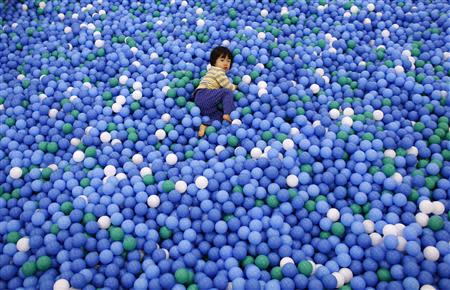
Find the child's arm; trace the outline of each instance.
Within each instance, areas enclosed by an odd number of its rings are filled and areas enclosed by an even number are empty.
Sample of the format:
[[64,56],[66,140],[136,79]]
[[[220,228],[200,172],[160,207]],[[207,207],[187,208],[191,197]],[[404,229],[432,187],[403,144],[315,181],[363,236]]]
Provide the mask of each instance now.
[[225,73],[221,74],[217,77],[217,81],[218,81],[221,87],[228,89],[232,91],[234,91],[236,88],[234,84],[230,83],[230,82],[227,76],[226,76]]

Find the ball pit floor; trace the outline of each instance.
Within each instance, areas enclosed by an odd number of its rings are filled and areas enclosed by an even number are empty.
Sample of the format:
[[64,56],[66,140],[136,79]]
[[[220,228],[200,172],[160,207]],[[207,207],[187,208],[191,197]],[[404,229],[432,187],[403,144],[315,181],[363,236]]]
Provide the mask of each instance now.
[[[115,1],[22,0],[0,2],[0,289],[237,289],[447,289],[450,282],[450,96],[450,5],[448,1],[307,0]],[[232,123],[214,121],[202,139],[197,136],[198,127],[206,120],[190,97],[208,68],[210,50],[219,44],[228,47],[235,57],[229,76],[238,89],[234,96],[237,109],[231,113]]]

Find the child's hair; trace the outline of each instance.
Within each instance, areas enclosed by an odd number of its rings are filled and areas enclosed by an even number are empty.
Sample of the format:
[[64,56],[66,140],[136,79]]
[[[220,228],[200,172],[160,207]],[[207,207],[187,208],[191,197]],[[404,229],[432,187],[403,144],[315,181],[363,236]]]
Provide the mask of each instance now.
[[231,62],[230,65],[230,69],[233,64],[233,56],[231,52],[228,48],[221,46],[217,46],[211,51],[210,58],[210,63],[213,67],[219,57],[225,57],[223,56],[230,58]]

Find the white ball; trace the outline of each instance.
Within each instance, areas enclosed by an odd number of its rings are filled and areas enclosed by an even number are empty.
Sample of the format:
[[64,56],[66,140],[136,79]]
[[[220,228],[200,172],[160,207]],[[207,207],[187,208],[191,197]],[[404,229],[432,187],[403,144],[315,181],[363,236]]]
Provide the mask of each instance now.
[[437,248],[433,246],[427,246],[424,250],[423,252],[424,256],[427,260],[433,261],[433,262],[438,260],[440,255],[440,254]]
[[348,107],[349,108],[345,108],[343,112],[344,115],[347,116],[353,116],[354,114],[354,110],[352,108]]
[[23,237],[18,240],[16,246],[17,250],[21,252],[26,252],[30,249],[29,238],[30,237]]
[[133,155],[132,160],[133,163],[138,165],[138,164],[142,163],[144,159],[142,155],[138,153],[138,154]]
[[289,187],[296,187],[298,185],[299,181],[298,177],[295,175],[289,175],[288,177],[287,175],[286,182]]
[[350,9],[350,12],[355,14],[359,12],[359,8],[357,6],[353,5],[352,5]]
[[244,83],[249,84],[251,83],[251,77],[248,75],[244,75],[242,78],[242,80]]
[[262,153],[263,153],[261,149],[257,147],[256,147],[252,149],[251,150],[250,154],[253,159],[256,159],[261,157]]
[[324,70],[321,68],[316,68],[315,73],[321,76],[325,75],[324,74]]
[[230,41],[228,40],[223,40],[222,42],[222,46],[228,47],[230,45]]
[[89,23],[87,26],[88,29],[91,30],[95,30],[96,28],[96,27],[93,23]]
[[27,11],[28,10],[28,6],[26,4],[22,4],[22,9],[23,11]]
[[260,11],[260,15],[263,17],[267,17],[269,12],[265,9],[263,9]]
[[182,7],[187,7],[188,6],[188,2],[186,1],[182,1],[181,4]]
[[198,176],[200,177],[197,177],[195,181],[195,185],[200,189],[204,189],[208,186],[208,182],[207,178],[203,176]]
[[384,236],[391,235],[398,236],[398,232],[396,226],[391,224],[388,224],[383,227],[383,234]]
[[110,227],[111,223],[111,218],[108,216],[101,216],[98,220],[98,224],[101,229],[108,229]]
[[263,32],[259,32],[257,36],[258,38],[259,39],[264,40],[266,38],[266,34]]
[[445,209],[445,207],[443,203],[439,201],[434,201],[433,204],[433,213],[436,215],[442,215],[444,213]]
[[58,111],[59,110],[52,108],[54,109],[50,109],[48,115],[50,118],[56,118]]
[[68,26],[64,28],[64,33],[68,34],[68,33],[72,32],[72,28],[69,26]]
[[155,136],[156,136],[158,140],[162,140],[166,137],[166,133],[163,129],[159,129],[155,132]]
[[348,268],[343,268],[339,270],[339,272],[343,277],[345,281],[345,283],[351,282],[350,281],[353,277],[353,272]]
[[418,151],[417,147],[413,146],[407,150],[407,154],[413,155],[416,156],[418,155]]
[[10,170],[9,174],[12,179],[19,179],[22,175],[22,169],[19,167],[14,167]]
[[375,228],[375,225],[373,221],[369,220],[364,220],[363,223],[364,228],[366,232],[366,233],[370,234],[374,232]]
[[225,150],[225,147],[221,145],[217,145],[215,148],[215,153],[217,154],[221,154],[219,153]]
[[258,63],[254,66],[262,70],[263,69],[265,68],[264,64],[260,63]]
[[116,167],[112,165],[108,165],[104,168],[104,172],[105,176],[114,176],[116,173]]
[[429,214],[433,212],[434,208],[434,207],[433,203],[429,200],[422,200],[419,205],[419,208],[421,212],[425,214]]
[[19,74],[17,77],[18,80],[22,80],[26,77],[22,74]]
[[140,170],[140,174],[142,178],[143,177],[147,175],[151,175],[152,173],[152,169],[149,167],[144,167]]
[[351,13],[348,11],[347,11],[342,15],[346,18],[347,18],[351,16]]
[[172,153],[171,153],[166,156],[166,163],[168,163],[170,165],[175,165],[177,163],[178,159],[176,154]]
[[282,144],[284,149],[286,150],[293,149],[295,145],[293,140],[291,139],[285,139]]
[[100,48],[104,46],[105,45],[105,41],[103,40],[98,39],[98,40],[95,41],[95,47]]
[[134,55],[138,52],[138,48],[136,47],[131,47],[130,50],[133,54]]
[[122,144],[121,140],[117,139],[114,139],[111,141],[111,145]]
[[258,88],[263,89],[267,88],[267,83],[264,81],[259,81],[258,84]]
[[70,142],[72,144],[70,145],[77,146],[81,143],[81,140],[78,138],[72,138]]
[[396,153],[395,151],[391,149],[388,149],[384,151],[384,155],[385,157],[394,158],[396,157]]
[[281,10],[280,14],[282,15],[290,13],[289,12],[289,11],[287,7],[282,7]]
[[116,174],[115,178],[116,177],[119,181],[126,179],[127,179],[127,175],[126,174],[121,172],[121,173]]
[[292,135],[296,135],[300,134],[300,130],[298,128],[294,127],[293,126],[290,130],[290,134]]
[[350,126],[350,128],[353,124],[353,121],[351,117],[347,116],[345,116],[342,120],[342,124],[345,125]]
[[150,195],[147,200],[147,203],[150,208],[157,208],[160,204],[160,200],[159,196],[155,195]]
[[198,19],[196,23],[197,26],[202,27],[205,25],[205,21],[202,19]]
[[331,109],[329,112],[330,118],[334,120],[338,119],[340,115],[340,113],[338,109]]
[[390,36],[390,31],[388,29],[384,29],[381,34],[382,36],[382,37],[386,38]]
[[258,96],[260,97],[268,93],[267,89],[266,88],[262,88],[258,90]]
[[119,77],[119,82],[121,85],[125,85],[128,79],[128,76],[124,75],[123,75]]
[[375,5],[373,3],[369,3],[367,6],[368,11],[374,11],[375,9]]
[[73,13],[72,15],[72,19],[78,19],[78,13]]
[[56,281],[53,286],[53,290],[68,290],[70,289],[70,285],[68,281],[65,279],[60,279]]
[[133,83],[133,89],[136,90],[141,90],[142,88],[142,83],[139,81],[137,81]]
[[112,106],[112,110],[114,113],[118,113],[120,112],[122,108],[122,104],[116,102],[116,104],[115,102]]
[[133,90],[132,97],[135,100],[141,100],[142,98],[142,91],[138,90],[135,90],[134,92]]
[[312,84],[310,87],[311,91],[315,94],[317,94],[320,90],[320,86],[316,84]]
[[404,250],[406,246],[407,241],[404,237],[400,236],[398,238],[398,244],[396,248],[399,251],[404,251]]
[[175,191],[176,189],[179,193],[183,193],[186,192],[187,188],[187,183],[185,181],[181,180],[180,180],[175,183]]
[[392,175],[391,179],[392,178],[396,183],[397,184],[401,184],[403,180],[403,177],[400,173],[396,172]]
[[335,272],[331,274],[335,277],[336,281],[336,288],[340,288],[345,284],[345,280],[343,276],[338,272]]
[[170,87],[168,86],[164,86],[161,90],[163,93],[167,95],[167,93],[170,89]]
[[337,51],[334,47],[331,47],[328,49],[329,53],[335,54]]
[[152,52],[154,53],[151,53],[150,58],[153,59],[157,59],[159,57],[157,53],[156,52]]
[[327,218],[334,222],[338,221],[340,217],[340,211],[335,208],[330,208],[327,213]]
[[239,119],[234,119],[231,124],[233,125],[237,125],[238,126],[242,125],[242,121]]
[[138,68],[142,65],[141,64],[139,61],[135,61],[131,64],[134,66]]
[[375,246],[381,243],[383,239],[381,235],[375,232],[369,235],[371,239],[372,245]]
[[421,290],[435,290],[437,289],[433,286],[428,284],[423,285],[420,289]]
[[427,226],[429,218],[427,214],[420,212],[415,215],[416,223],[418,223],[420,226],[425,227]]
[[102,132],[100,136],[100,140],[105,143],[109,142],[111,139],[112,138],[110,133],[108,132]]
[[118,95],[116,98],[116,103],[121,104],[119,105],[124,105],[126,102],[126,97],[122,95]]
[[321,125],[321,121],[319,120],[317,120],[313,122],[312,125],[314,128],[320,125]]
[[72,157],[75,162],[79,162],[83,161],[85,157],[85,153],[80,150],[78,150],[73,153],[73,157]]
[[288,257],[285,257],[281,259],[280,264],[279,262],[280,267],[282,267],[287,264],[290,263],[295,264],[294,260],[292,258]]
[[168,122],[171,120],[171,115],[167,113],[165,113],[161,116],[161,120],[167,123]]
[[201,8],[197,8],[196,10],[196,14],[199,15],[201,15],[203,13],[203,9]]
[[54,171],[58,169],[58,166],[55,164],[52,164],[48,165],[48,168],[52,169]]
[[47,98],[48,97],[44,94],[42,93],[40,94],[39,95],[39,100],[41,101]]
[[404,70],[403,66],[399,65],[398,65],[394,67],[396,73],[403,73],[404,71]]

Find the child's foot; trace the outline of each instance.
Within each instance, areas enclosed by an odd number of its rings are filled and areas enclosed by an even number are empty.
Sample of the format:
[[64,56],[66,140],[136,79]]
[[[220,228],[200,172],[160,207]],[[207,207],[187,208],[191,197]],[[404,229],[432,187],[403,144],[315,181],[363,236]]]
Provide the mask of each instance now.
[[199,129],[198,134],[199,137],[203,137],[205,134],[205,133],[207,126],[203,124],[201,124]]
[[223,119],[231,123],[232,122],[231,118],[229,114],[224,114],[223,117]]

